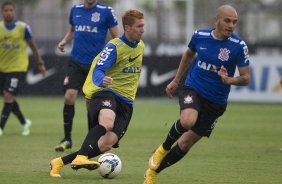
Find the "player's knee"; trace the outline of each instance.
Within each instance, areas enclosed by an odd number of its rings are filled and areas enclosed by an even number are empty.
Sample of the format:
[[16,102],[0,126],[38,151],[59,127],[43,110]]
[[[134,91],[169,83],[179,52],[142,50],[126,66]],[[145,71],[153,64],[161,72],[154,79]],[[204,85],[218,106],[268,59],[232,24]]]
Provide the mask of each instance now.
[[7,102],[13,102],[15,98],[13,94],[9,92],[5,91],[3,93],[4,101]]
[[100,109],[99,116],[99,124],[105,127],[107,131],[108,131],[112,130],[114,125],[115,117],[116,116],[114,111],[110,109],[102,109],[101,111]]
[[196,122],[196,118],[188,116],[184,116],[180,118],[180,120],[182,127],[188,130],[192,128]]
[[77,96],[77,90],[67,90],[64,97],[65,101],[66,104],[70,105],[74,104]]

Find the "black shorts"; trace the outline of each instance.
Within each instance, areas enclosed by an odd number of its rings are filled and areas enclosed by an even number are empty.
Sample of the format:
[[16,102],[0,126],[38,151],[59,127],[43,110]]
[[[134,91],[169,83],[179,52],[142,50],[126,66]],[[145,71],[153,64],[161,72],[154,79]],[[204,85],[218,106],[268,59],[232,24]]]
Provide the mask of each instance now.
[[179,95],[179,100],[180,110],[187,109],[185,108],[190,108],[194,109],[199,112],[198,113],[198,118],[195,124],[191,129],[194,132],[200,136],[205,136],[209,137],[217,122],[217,119],[225,112],[227,104],[217,104],[207,100],[201,96],[201,95],[191,88],[189,88],[185,87],[180,90]]
[[88,113],[90,120],[92,124],[89,128],[93,127],[98,124],[98,119],[99,111],[102,109],[110,109],[114,111],[116,115],[114,126],[112,132],[113,132],[117,135],[119,140],[121,139],[127,130],[129,124],[132,116],[133,110],[133,105],[125,103],[113,93],[108,91],[101,91],[94,94],[88,104]]
[[72,60],[71,59],[68,63],[67,73],[64,80],[63,87],[64,92],[68,89],[75,89],[79,91],[80,92],[85,81],[91,66],[90,64],[80,64]]
[[22,83],[24,82],[26,72],[18,72],[4,73],[0,72],[0,86],[1,92],[5,91],[9,92],[14,95],[17,95],[19,91],[19,89]]

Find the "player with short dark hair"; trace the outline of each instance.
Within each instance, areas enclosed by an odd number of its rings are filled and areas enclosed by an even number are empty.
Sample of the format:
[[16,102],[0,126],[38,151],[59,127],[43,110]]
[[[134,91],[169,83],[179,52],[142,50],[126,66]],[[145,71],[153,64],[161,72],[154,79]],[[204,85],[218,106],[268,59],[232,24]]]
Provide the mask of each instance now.
[[56,151],[63,151],[72,148],[72,138],[71,134],[72,130],[73,120],[75,113],[75,102],[79,93],[81,90],[84,82],[88,73],[92,62],[95,56],[104,48],[107,31],[109,30],[113,38],[118,37],[119,35],[117,19],[112,8],[104,4],[97,2],[97,0],[84,0],[83,4],[74,5],[71,10],[69,18],[70,28],[68,32],[63,39],[58,45],[58,47],[64,53],[64,46],[73,39],[73,46],[69,63],[68,64],[67,73],[65,77],[63,86],[64,90],[64,104],[63,111],[64,133],[64,137],[55,148]]
[[[211,29],[202,29],[195,31],[188,46],[181,59],[177,73],[173,80],[167,85],[166,92],[168,96],[172,96],[179,84],[180,80],[188,68],[190,68],[182,89],[179,94],[180,117],[172,126],[165,141],[157,149],[149,160],[149,167],[146,172],[144,184],[153,184],[157,183],[157,177],[160,172],[166,168],[174,164],[183,158],[193,146],[204,136],[209,137],[216,124],[218,119],[225,111],[230,90],[231,85],[248,85],[250,78],[250,74],[248,50],[246,43],[237,35],[233,33],[238,21],[238,15],[236,10],[230,5],[224,5],[218,8],[214,21],[215,28]],[[239,76],[234,77],[236,66],[239,71]],[[175,146],[172,145],[178,140]]]
[[10,1],[5,1],[1,6],[1,12],[3,16],[4,20],[0,21],[0,88],[3,95],[4,101],[4,105],[2,109],[0,123],[0,136],[3,135],[3,131],[8,119],[11,112],[14,113],[19,120],[22,126],[22,135],[26,136],[30,134],[31,120],[25,118],[22,112],[16,99],[16,95],[18,94],[20,86],[25,79],[25,75],[28,69],[29,60],[27,52],[27,45],[31,48],[34,58],[38,66],[39,71],[41,72],[44,77],[45,73],[45,66],[42,60],[37,47],[32,37],[31,29],[30,29],[29,25],[22,21],[16,19],[16,9],[15,4]]
[[50,176],[55,177],[60,177],[60,173],[63,166],[71,163],[71,167],[75,170],[82,168],[90,170],[96,169],[100,166],[100,162],[88,160],[108,151],[113,147],[118,147],[119,141],[125,133],[130,122],[133,110],[133,103],[135,99],[142,66],[142,61],[144,50],[144,44],[141,38],[144,32],[144,17],[143,13],[137,10],[127,10],[123,16],[123,21],[124,33],[121,37],[113,39],[107,44],[99,55],[95,58],[83,87],[83,91],[88,102],[88,112],[92,128],[89,131],[79,151],[66,156],[53,159],[50,164],[51,166]]

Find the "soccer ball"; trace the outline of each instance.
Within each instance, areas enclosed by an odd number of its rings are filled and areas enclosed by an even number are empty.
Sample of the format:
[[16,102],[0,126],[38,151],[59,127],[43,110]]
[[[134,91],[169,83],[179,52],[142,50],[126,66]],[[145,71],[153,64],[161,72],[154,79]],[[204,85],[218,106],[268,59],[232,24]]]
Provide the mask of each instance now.
[[103,177],[105,178],[109,178],[110,179],[115,177],[121,172],[122,164],[122,163],[119,157],[116,155],[112,153],[107,153],[102,155],[101,155],[98,160],[99,164],[100,162],[100,166],[98,169],[99,174]]

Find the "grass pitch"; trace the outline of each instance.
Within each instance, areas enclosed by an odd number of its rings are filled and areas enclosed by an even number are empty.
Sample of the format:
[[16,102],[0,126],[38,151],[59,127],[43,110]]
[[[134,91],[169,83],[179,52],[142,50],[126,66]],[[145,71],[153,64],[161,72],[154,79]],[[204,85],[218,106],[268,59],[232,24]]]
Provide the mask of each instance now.
[[[137,99],[135,104],[133,117],[127,133],[120,143],[120,148],[111,150],[120,157],[123,163],[122,171],[116,179],[102,179],[96,171],[80,170],[76,172],[68,166],[63,167],[62,178],[49,178],[49,161],[53,158],[71,153],[71,150],[63,153],[56,153],[53,148],[63,136],[62,112],[63,106],[63,97],[19,97],[18,101],[26,117],[31,119],[33,123],[30,136],[25,137],[21,136],[19,123],[15,117],[11,115],[5,129],[4,136],[0,137],[0,184],[28,184],[32,183],[49,184],[93,183],[110,184],[138,184],[143,182],[143,176],[147,166],[147,162],[153,151],[164,139],[174,120],[178,117],[179,111],[176,99],[164,99],[160,100],[144,99]],[[184,159],[161,173],[158,180],[158,184],[193,184],[280,184],[282,180],[282,153],[280,149],[282,145],[282,109],[281,104],[244,104],[230,103],[224,115],[220,119],[214,131],[209,139],[204,138],[198,143],[193,148]],[[72,151],[78,150],[87,132],[87,125],[84,98],[80,98],[77,102],[73,130],[73,140],[74,146]],[[1,98],[0,103],[4,104]]]

